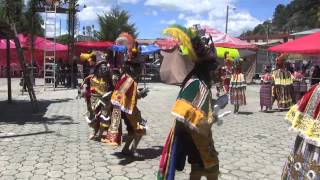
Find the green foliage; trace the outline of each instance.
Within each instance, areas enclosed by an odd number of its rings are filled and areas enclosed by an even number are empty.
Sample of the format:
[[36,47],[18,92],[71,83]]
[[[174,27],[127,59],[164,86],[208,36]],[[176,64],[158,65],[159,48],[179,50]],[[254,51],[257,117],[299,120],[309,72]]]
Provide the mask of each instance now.
[[68,44],[69,42],[70,37],[69,36],[68,34],[63,34],[65,35],[62,35],[58,37],[57,37],[56,41],[59,43],[64,44]]
[[106,40],[113,41],[118,37],[121,32],[127,32],[135,37],[138,35],[136,31],[136,28],[134,23],[129,23],[129,20],[130,16],[127,11],[123,10],[122,10],[118,7],[112,9],[110,13],[105,13],[102,15],[98,15],[98,17],[100,28],[100,32],[96,34],[100,40]]
[[35,7],[33,6],[34,0],[29,1],[28,6],[26,7],[23,0],[1,0],[0,3],[0,20],[5,21],[9,20],[11,22],[15,22],[17,31],[19,33],[31,33],[32,29],[31,25],[32,23],[32,16],[34,16],[34,33],[38,35],[43,35],[43,30],[40,25],[44,23],[40,15],[35,13]]
[[[279,4],[275,9],[273,14],[272,23],[270,27],[270,33],[274,34],[281,33],[291,33],[316,28],[320,28],[320,0],[293,0],[287,5]],[[257,25],[252,31],[245,32],[241,36],[248,35],[263,34],[262,28],[263,30],[262,24],[265,28],[265,23]]]

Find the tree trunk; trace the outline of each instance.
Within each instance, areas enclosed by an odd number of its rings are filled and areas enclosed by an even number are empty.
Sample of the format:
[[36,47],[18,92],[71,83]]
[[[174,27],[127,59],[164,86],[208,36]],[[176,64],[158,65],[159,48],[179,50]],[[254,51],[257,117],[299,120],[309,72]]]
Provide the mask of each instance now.
[[24,59],[23,50],[22,50],[20,42],[17,36],[18,36],[16,29],[16,27],[14,23],[12,23],[11,26],[14,33],[14,40],[16,48],[18,55],[19,62],[22,69],[23,73],[24,82],[26,83],[26,87],[27,87],[30,99],[32,103],[33,107],[35,111],[38,109],[37,100],[34,92],[29,73],[27,70],[26,64]]

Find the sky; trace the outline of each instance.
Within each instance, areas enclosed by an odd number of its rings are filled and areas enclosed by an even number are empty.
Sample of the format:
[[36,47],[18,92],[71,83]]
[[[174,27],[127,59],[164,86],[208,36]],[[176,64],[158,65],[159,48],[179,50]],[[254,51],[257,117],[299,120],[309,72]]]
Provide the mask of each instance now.
[[[94,25],[95,29],[99,30],[99,26],[97,16],[109,12],[112,7],[118,6],[122,9],[128,11],[131,17],[130,22],[136,24],[140,39],[148,39],[162,37],[161,31],[171,24],[178,24],[188,26],[195,24],[207,25],[224,32],[225,30],[226,14],[227,4],[230,5],[229,13],[228,34],[234,36],[238,36],[245,31],[251,29],[260,23],[271,18],[275,8],[278,4],[288,4],[291,0],[79,0],[79,5],[87,5],[79,14],[78,13],[80,32],[82,32],[82,26]],[[62,34],[66,33],[66,15],[59,15],[57,19],[61,19],[61,28]]]

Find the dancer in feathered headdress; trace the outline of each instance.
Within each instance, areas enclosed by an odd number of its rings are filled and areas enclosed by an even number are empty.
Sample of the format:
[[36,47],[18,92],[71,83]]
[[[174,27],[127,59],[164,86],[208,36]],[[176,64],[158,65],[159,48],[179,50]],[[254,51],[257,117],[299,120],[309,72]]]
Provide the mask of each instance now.
[[[175,170],[183,171],[187,156],[191,167],[190,179],[200,179],[201,176],[205,176],[211,180],[217,180],[219,172],[219,163],[217,153],[215,150],[212,137],[211,126],[216,119],[212,109],[212,97],[210,89],[213,72],[216,68],[215,53],[214,47],[208,45],[208,41],[200,36],[197,29],[187,29],[180,26],[173,26],[164,30],[164,33],[176,39],[180,44],[180,56],[187,57],[183,60],[192,62],[195,66],[186,76],[181,85],[181,89],[177,99],[172,109],[172,113],[176,118],[174,125],[171,130],[163,150],[158,175],[158,180],[173,180],[175,175]],[[184,67],[176,67],[179,68],[186,68]]]
[[91,140],[95,140],[100,141],[102,137],[104,132],[108,129],[110,122],[111,111],[112,109],[110,100],[112,92],[114,88],[112,82],[110,69],[108,63],[105,61],[101,61],[96,63],[93,70],[93,73],[86,77],[81,85],[81,88],[85,89],[84,94],[87,106],[87,115],[86,119],[89,126],[93,128],[93,133],[90,137]]
[[122,41],[125,45],[127,42],[128,59],[125,61],[123,69],[123,74],[115,85],[115,89],[113,93],[111,98],[111,102],[114,106],[111,119],[111,123],[106,139],[102,141],[111,145],[117,146],[121,145],[122,137],[122,118],[127,126],[128,133],[128,137],[126,142],[121,152],[127,155],[137,155],[136,149],[142,137],[146,132],[146,121],[141,117],[141,113],[137,106],[138,99],[143,98],[147,95],[148,90],[144,89],[138,90],[138,81],[141,74],[141,66],[139,61],[139,57],[138,44],[134,40],[132,36],[127,33],[121,33],[119,37],[116,41]]

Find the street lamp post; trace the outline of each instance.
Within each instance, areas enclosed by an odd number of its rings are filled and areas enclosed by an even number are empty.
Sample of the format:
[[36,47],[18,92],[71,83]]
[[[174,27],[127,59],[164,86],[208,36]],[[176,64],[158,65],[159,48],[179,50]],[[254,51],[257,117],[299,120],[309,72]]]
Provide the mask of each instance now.
[[229,10],[231,7],[231,10],[235,10],[237,8],[229,4],[229,0],[227,2],[226,18],[225,33],[226,35],[228,32],[228,28],[229,14]]
[[229,4],[227,1],[227,6],[226,17],[226,21],[225,30],[225,34],[227,34],[228,29],[228,25],[229,11]]

